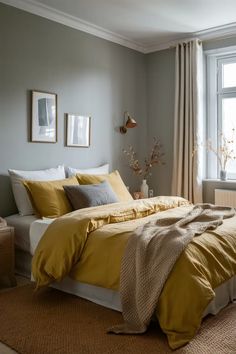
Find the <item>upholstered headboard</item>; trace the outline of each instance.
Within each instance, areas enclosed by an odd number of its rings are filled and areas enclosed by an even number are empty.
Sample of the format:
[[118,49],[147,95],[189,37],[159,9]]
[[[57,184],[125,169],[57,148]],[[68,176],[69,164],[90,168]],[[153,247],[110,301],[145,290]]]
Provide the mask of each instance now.
[[10,178],[8,175],[1,175],[0,173],[0,216],[4,217],[10,215],[18,213],[17,208],[15,203],[11,185]]

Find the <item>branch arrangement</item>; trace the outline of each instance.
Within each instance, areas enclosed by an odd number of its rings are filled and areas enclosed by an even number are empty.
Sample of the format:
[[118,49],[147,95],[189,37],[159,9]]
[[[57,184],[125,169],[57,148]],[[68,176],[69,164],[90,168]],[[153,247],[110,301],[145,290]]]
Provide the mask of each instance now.
[[[230,139],[226,139],[228,138],[221,132],[219,134],[219,138],[220,144],[218,148],[214,147],[211,140],[207,140],[205,146],[207,150],[208,151],[213,153],[216,157],[219,163],[221,170],[226,170],[226,166],[229,161],[231,160],[235,160],[236,158],[236,145],[235,130],[236,129],[232,128],[232,133]],[[194,149],[193,153],[194,155],[199,146],[195,146]]]
[[153,146],[148,157],[144,159],[144,163],[142,166],[136,156],[137,155],[132,146],[130,145],[128,150],[123,150],[123,152],[126,156],[129,161],[129,166],[132,170],[137,176],[142,176],[145,180],[148,176],[152,175],[151,174],[150,170],[152,169],[154,165],[164,165],[165,163],[162,159],[164,155],[162,151],[162,146],[158,139],[157,138],[153,138],[154,142],[153,141]]

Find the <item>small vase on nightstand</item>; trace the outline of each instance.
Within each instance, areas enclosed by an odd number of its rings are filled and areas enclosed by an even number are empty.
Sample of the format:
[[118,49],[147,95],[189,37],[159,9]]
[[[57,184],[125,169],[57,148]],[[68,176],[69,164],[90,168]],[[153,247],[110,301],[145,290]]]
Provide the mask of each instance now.
[[148,197],[149,185],[148,187],[146,179],[143,179],[140,189],[141,193],[143,198],[148,198]]

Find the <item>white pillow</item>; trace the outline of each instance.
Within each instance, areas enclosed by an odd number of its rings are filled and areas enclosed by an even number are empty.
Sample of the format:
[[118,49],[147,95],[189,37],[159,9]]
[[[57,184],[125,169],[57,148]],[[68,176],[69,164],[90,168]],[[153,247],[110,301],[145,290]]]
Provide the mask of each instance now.
[[109,172],[109,164],[105,164],[103,165],[98,167],[87,169],[78,169],[70,167],[66,167],[66,171],[67,177],[69,177],[73,176],[78,173],[84,174],[97,175],[104,174],[108,174]]
[[65,171],[64,166],[59,166],[56,168],[52,168],[44,170],[32,171],[26,171],[14,170],[10,169],[8,170],[12,184],[12,188],[16,204],[20,215],[25,216],[34,214],[34,211],[26,190],[22,182],[24,180],[47,181],[52,180],[58,180],[65,179]]

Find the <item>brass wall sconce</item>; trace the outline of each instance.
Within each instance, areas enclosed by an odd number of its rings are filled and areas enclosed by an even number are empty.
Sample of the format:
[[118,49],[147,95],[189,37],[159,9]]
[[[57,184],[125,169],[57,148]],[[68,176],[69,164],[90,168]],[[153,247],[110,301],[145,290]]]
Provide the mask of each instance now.
[[137,126],[137,123],[134,118],[133,119],[127,111],[125,111],[124,114],[124,125],[120,127],[120,133],[124,134],[126,133],[128,128],[133,128]]

